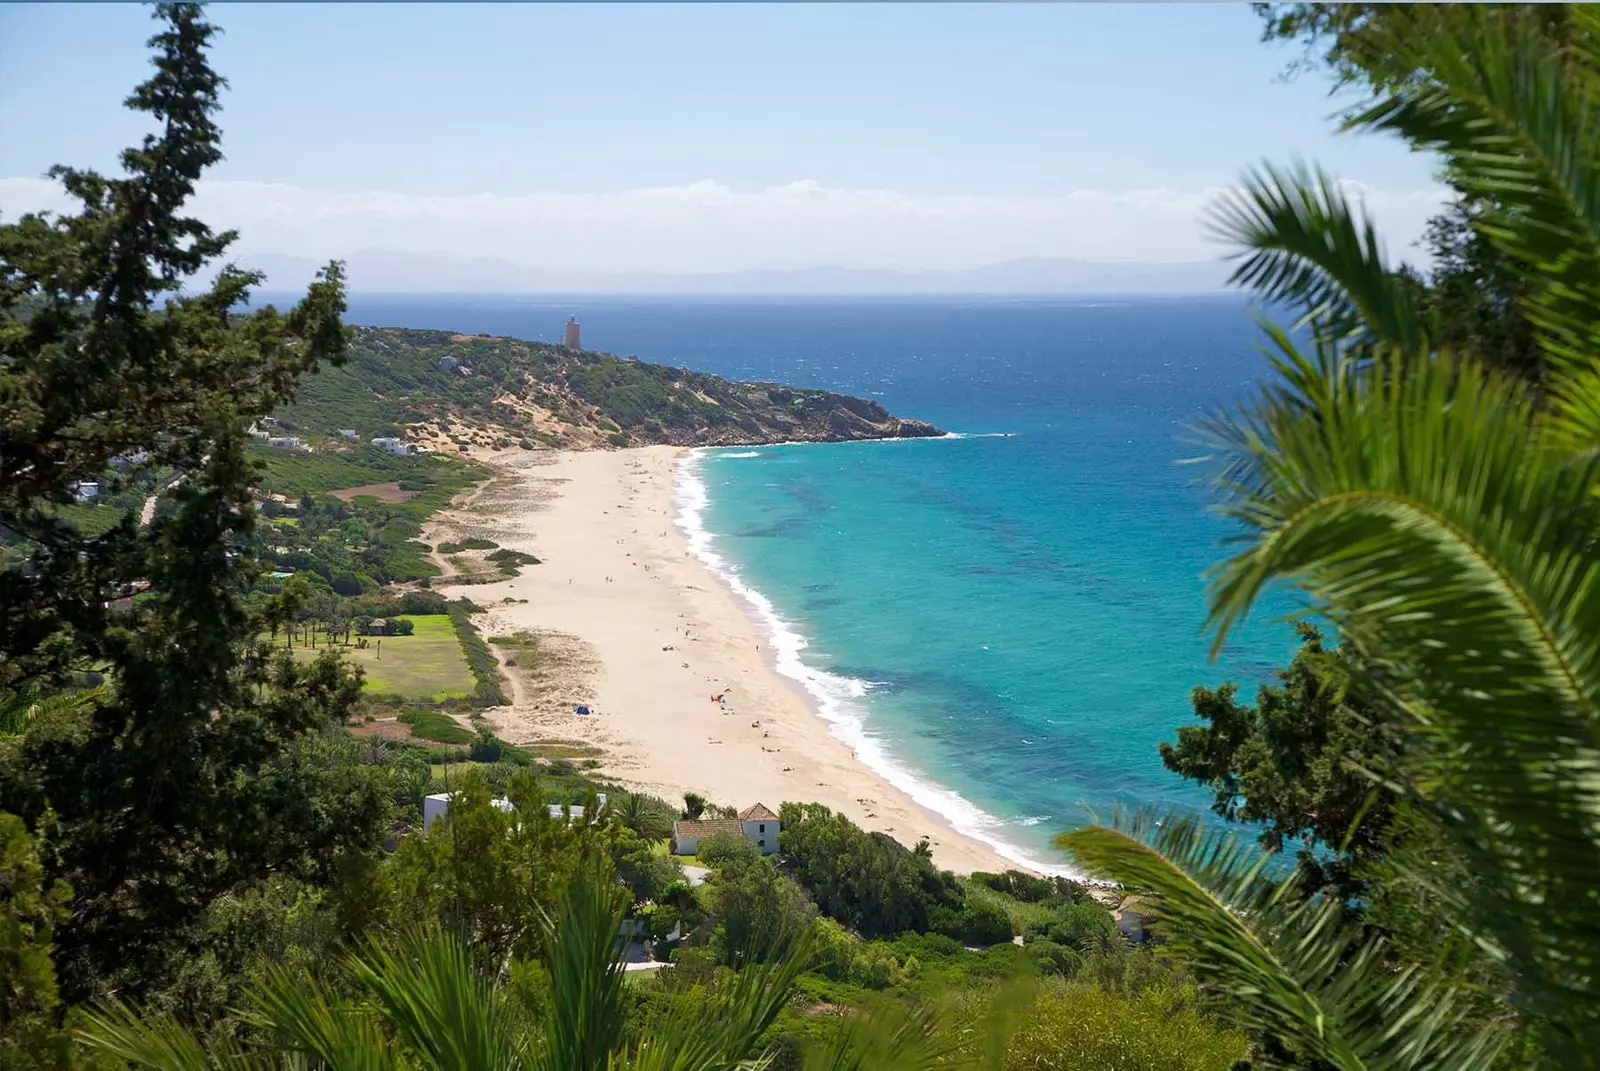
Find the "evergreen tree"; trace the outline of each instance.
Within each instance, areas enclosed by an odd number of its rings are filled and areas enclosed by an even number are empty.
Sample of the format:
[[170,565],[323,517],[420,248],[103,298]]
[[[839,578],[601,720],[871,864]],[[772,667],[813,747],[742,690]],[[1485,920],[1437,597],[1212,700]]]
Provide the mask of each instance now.
[[[0,540],[9,545],[0,570],[0,696],[61,693],[98,674],[108,686],[30,722],[21,734],[0,743],[0,809],[18,814],[37,835],[47,812],[54,818],[38,849],[47,877],[73,888],[72,912],[55,933],[62,1000],[73,1004],[110,985],[132,994],[160,979],[162,962],[215,897],[269,872],[326,877],[343,846],[375,842],[384,817],[384,794],[374,782],[322,805],[313,799],[319,774],[293,759],[295,741],[345,717],[360,685],[330,657],[299,667],[260,639],[287,621],[293,606],[252,595],[253,469],[245,449],[249,427],[289,397],[301,375],[340,358],[344,349],[342,268],[330,263],[292,310],[238,311],[261,276],[224,265],[207,288],[195,279],[235,238],[182,213],[203,171],[222,158],[216,115],[224,83],[205,59],[213,30],[193,4],[164,4],[154,12],[164,27],[150,41],[155,71],[125,102],[154,119],[158,129],[121,155],[123,178],[59,166],[50,173],[79,204],[74,215],[31,214],[0,227]],[[98,481],[104,497],[132,488],[166,489],[149,524],[132,507],[111,526],[80,524],[73,493],[79,481]]]

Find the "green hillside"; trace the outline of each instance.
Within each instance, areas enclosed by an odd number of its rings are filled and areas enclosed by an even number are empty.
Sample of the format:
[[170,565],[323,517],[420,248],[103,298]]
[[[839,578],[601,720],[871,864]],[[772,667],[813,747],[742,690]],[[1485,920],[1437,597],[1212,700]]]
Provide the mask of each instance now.
[[830,392],[730,381],[717,376],[602,354],[507,338],[385,328],[355,328],[348,363],[306,379],[292,404],[275,414],[287,430],[311,438],[333,436],[339,428],[355,428],[364,438],[408,432],[439,447],[452,443],[506,446],[522,440],[554,446],[586,447],[665,443],[732,445],[788,440],[827,441],[942,435],[927,423],[896,418],[876,403]]

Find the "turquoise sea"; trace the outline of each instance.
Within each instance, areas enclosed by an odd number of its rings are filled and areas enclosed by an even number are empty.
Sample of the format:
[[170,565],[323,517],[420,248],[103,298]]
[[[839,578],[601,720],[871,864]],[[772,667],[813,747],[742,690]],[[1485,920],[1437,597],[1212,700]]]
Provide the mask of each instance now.
[[586,346],[736,377],[831,388],[874,397],[898,414],[929,419],[956,433],[947,439],[831,445],[790,445],[699,452],[679,472],[679,514],[698,552],[746,592],[770,629],[782,668],[813,692],[832,730],[921,801],[1020,860],[1059,866],[1050,836],[1120,803],[1203,808],[1208,797],[1163,770],[1155,746],[1191,717],[1187,698],[1193,686],[1237,679],[1247,691],[1293,652],[1293,635],[1268,612],[1235,633],[1219,662],[1207,661],[1202,573],[1222,556],[1227,526],[1206,508],[1216,501],[1204,466],[1179,463],[1200,453],[1190,429],[1207,408],[1236,402],[1265,372],[1252,314],[1240,298],[782,300],[357,296],[352,321],[554,339],[568,313],[579,316]]

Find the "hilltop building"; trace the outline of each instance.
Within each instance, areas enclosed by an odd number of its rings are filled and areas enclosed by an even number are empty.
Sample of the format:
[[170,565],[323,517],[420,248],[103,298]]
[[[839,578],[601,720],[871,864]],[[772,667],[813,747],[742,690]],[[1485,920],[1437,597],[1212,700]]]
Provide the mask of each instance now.
[[566,325],[563,345],[569,349],[581,350],[580,327],[574,316],[569,318]]

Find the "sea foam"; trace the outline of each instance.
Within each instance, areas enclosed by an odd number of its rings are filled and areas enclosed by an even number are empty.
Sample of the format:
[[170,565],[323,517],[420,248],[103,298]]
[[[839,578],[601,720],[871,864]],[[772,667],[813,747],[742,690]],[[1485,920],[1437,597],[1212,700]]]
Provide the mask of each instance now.
[[[692,553],[707,569],[747,603],[767,635],[778,671],[802,686],[834,736],[850,746],[858,759],[921,806],[945,818],[957,832],[990,845],[1000,856],[1041,873],[1073,877],[1082,875],[1061,863],[1039,860],[999,835],[1005,823],[953,791],[932,782],[893,760],[880,739],[867,730],[865,700],[871,689],[870,682],[834,674],[806,665],[801,656],[809,641],[779,614],[770,598],[743,580],[736,567],[714,548],[715,536],[704,525],[704,512],[710,500],[702,469],[706,448],[693,448],[678,461],[675,476],[675,521],[685,535]],[[760,456],[753,452],[720,454],[724,457]],[[1023,825],[1032,825],[1035,819],[1024,819]]]

